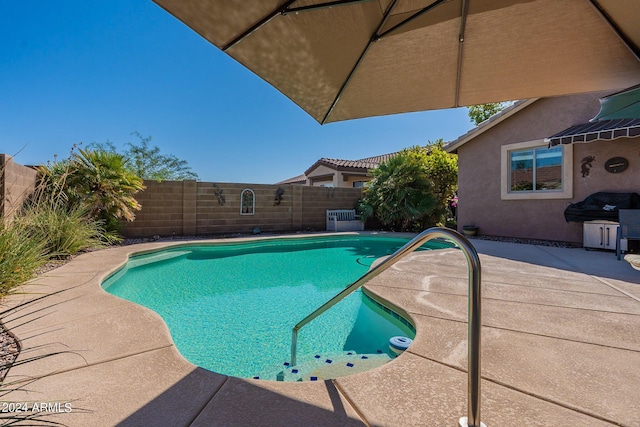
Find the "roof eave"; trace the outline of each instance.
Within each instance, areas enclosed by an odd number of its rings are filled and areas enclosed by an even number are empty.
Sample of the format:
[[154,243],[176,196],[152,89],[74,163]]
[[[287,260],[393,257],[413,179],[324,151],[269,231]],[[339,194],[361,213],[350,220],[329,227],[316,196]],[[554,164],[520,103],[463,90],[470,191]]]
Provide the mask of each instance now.
[[444,146],[446,152],[456,154],[458,149],[463,145],[492,128],[503,121],[532,104],[541,98],[532,98],[519,101],[508,107],[484,121],[477,126],[455,140],[448,143]]
[[321,165],[324,165],[328,167],[333,168],[333,166],[329,164],[324,161],[324,158],[322,158],[313,163],[308,169],[304,171],[304,175],[309,176],[311,172]]

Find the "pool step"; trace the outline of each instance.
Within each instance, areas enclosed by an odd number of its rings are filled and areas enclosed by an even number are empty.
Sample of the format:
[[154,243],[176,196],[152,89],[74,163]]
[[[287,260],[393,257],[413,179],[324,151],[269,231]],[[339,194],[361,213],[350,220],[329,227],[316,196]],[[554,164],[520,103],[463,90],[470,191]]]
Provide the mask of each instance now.
[[140,255],[135,257],[130,258],[127,263],[128,268],[138,267],[144,265],[167,260],[183,256],[192,252],[193,251],[185,250],[182,251],[178,250],[173,251],[165,251],[156,253],[152,253],[144,255]]
[[299,381],[318,381],[345,376],[365,371],[383,365],[392,359],[387,353],[367,354],[358,354],[354,352],[345,352],[338,354],[333,354],[328,356],[317,354],[310,358],[306,358],[303,362],[295,366],[291,366],[286,362],[281,369],[254,378],[270,380],[294,382]]

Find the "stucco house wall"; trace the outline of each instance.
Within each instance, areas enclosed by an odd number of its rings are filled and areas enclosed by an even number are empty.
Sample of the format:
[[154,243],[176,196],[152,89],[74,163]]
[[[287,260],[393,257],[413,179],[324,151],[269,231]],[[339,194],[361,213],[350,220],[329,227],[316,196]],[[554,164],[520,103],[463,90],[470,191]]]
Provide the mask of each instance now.
[[335,181],[334,175],[336,174],[336,170],[323,165],[320,165],[307,175],[307,184],[315,186],[328,186],[332,185],[336,186],[334,181]]
[[374,178],[373,177],[369,175],[353,175],[343,174],[343,179],[344,187],[352,188],[354,187],[354,183],[359,182],[366,182],[370,181]]
[[[640,141],[636,138],[568,145],[564,146],[566,150],[573,150],[572,178],[573,190],[571,197],[553,200],[503,200],[501,196],[501,172],[505,166],[501,164],[501,149],[503,145],[543,139],[574,125],[587,122],[598,113],[600,105],[598,99],[607,93],[595,93],[542,99],[538,100],[458,147],[459,177],[458,229],[467,224],[478,225],[480,234],[524,238],[543,239],[582,243],[582,223],[566,223],[563,213],[568,205],[582,200],[590,194],[600,191],[627,192],[640,192]],[[625,156],[629,161],[629,168],[621,174],[612,174],[605,171],[604,164],[610,157]],[[589,156],[595,157],[588,174],[583,178],[581,170],[581,160]]]
[[355,181],[367,181],[372,179],[372,177],[368,175],[367,171],[344,171],[337,168],[332,168],[325,165],[318,165],[311,171],[306,174],[307,180],[307,185],[320,186],[328,186],[352,188]]

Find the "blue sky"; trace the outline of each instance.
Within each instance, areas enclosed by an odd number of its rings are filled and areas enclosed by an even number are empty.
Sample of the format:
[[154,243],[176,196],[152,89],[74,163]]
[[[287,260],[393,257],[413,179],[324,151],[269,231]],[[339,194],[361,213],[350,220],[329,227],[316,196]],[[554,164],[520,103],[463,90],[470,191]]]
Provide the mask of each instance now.
[[153,137],[151,142],[164,152],[186,160],[202,181],[261,183],[274,183],[300,174],[320,157],[355,159],[387,153],[441,138],[449,142],[472,128],[466,108],[371,118],[321,125],[276,90],[202,38],[150,0],[22,0],[3,3],[0,21],[0,152],[15,156],[17,163],[40,164],[53,159],[54,154],[65,158],[73,144],[111,141],[118,147],[139,141],[131,132]]

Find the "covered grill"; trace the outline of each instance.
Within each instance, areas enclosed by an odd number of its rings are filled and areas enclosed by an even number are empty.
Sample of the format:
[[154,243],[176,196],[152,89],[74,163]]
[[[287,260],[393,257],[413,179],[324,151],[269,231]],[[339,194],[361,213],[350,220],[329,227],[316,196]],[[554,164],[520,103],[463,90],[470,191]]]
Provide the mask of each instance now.
[[596,220],[601,220],[618,221],[618,209],[640,209],[640,195],[635,193],[598,192],[590,195],[582,201],[570,205],[564,210],[564,215],[567,222],[580,222]]

